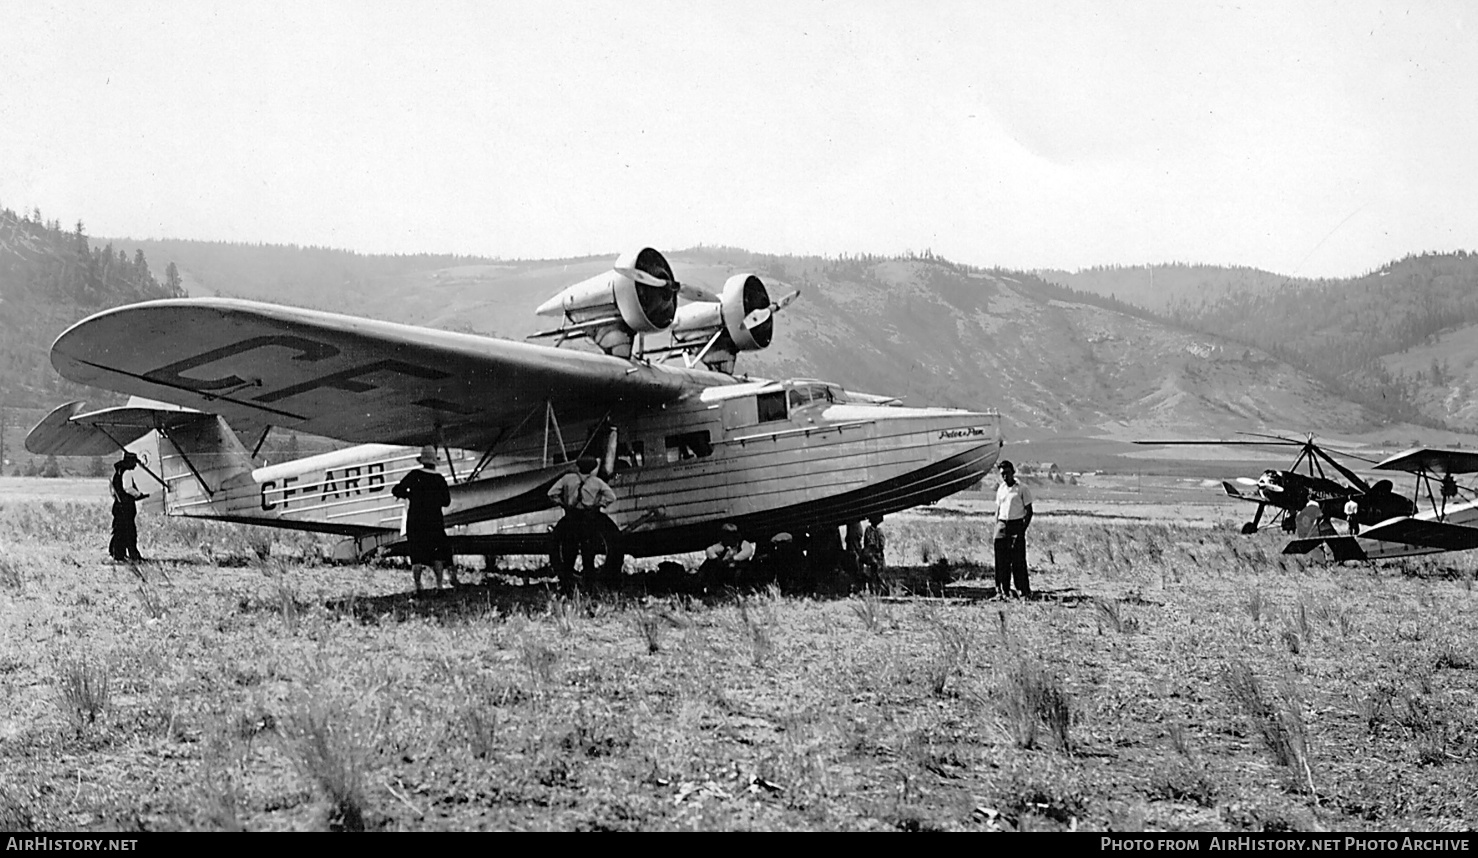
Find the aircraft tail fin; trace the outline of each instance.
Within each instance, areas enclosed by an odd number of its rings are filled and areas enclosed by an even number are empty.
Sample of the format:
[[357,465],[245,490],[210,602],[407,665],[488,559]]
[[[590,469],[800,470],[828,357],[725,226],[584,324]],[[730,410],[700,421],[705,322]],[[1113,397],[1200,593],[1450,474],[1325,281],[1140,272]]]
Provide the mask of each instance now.
[[[85,412],[81,400],[58,406],[29,431],[25,441],[26,450],[39,455],[84,456],[113,456],[125,449],[138,453],[144,474],[169,487],[163,494],[168,512],[207,503],[222,486],[250,479],[253,466],[251,456],[231,428],[217,415],[134,397],[126,405]],[[141,480],[139,487],[158,499],[157,485],[151,487]]]
[[244,484],[251,484],[254,465],[250,454],[230,426],[219,415],[201,414],[200,419],[161,431],[158,436],[158,459],[160,473],[168,486],[166,510],[172,514],[202,515],[213,502],[225,499],[228,489]]

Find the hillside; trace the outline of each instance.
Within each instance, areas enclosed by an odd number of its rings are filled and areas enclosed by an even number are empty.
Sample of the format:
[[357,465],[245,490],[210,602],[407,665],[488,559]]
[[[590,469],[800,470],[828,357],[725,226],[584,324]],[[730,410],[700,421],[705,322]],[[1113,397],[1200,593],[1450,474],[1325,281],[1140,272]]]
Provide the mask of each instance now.
[[[1048,272],[1053,281],[1096,294],[1113,294],[1194,330],[1211,331],[1279,356],[1320,380],[1342,396],[1367,405],[1387,418],[1471,430],[1478,428],[1478,407],[1471,392],[1478,386],[1478,361],[1471,355],[1472,327],[1478,324],[1478,254],[1458,253],[1410,255],[1359,277],[1314,281],[1285,279],[1250,269],[1216,269],[1203,266],[1158,266],[1151,269],[1092,269],[1072,274]],[[1149,291],[1150,274],[1158,291]]]
[[[717,290],[731,274],[749,270],[769,279],[776,292],[799,287],[804,295],[782,313],[772,349],[740,357],[740,371],[763,377],[822,377],[853,389],[899,396],[907,403],[999,409],[1010,439],[1081,450],[1091,463],[1129,452],[1123,440],[1150,435],[1218,436],[1240,431],[1314,432],[1368,441],[1451,443],[1452,438],[1391,420],[1390,413],[1351,402],[1337,373],[1322,373],[1282,340],[1260,345],[1257,317],[1232,321],[1214,315],[1241,301],[1272,301],[1272,310],[1244,303],[1244,313],[1283,312],[1286,294],[1328,285],[1265,290],[1268,274],[1240,268],[1221,280],[1226,289],[1192,314],[1181,299],[1174,320],[1125,300],[1133,290],[1098,295],[1091,279],[1054,282],[1032,273],[974,269],[931,256],[816,258],[766,255],[727,247],[701,247],[667,253],[682,279]],[[446,255],[373,256],[323,248],[117,239],[103,248],[90,248],[88,258],[172,260],[165,286],[110,283],[100,295],[37,285],[35,260],[79,256],[77,235],[21,219],[11,226],[36,247],[7,246],[11,257],[34,260],[27,275],[7,274],[5,299],[26,302],[27,311],[7,320],[3,345],[11,368],[0,391],[11,408],[10,449],[42,409],[74,397],[109,402],[107,394],[77,389],[56,377],[45,357],[51,339],[73,321],[100,308],[170,293],[172,283],[192,294],[250,298],[518,339],[553,323],[533,316],[532,308],[564,286],[608,269],[616,254],[574,259],[518,261]],[[1432,340],[1433,354],[1412,352],[1386,369],[1394,378],[1437,373],[1456,386],[1476,365],[1459,337]],[[274,459],[311,448],[276,432],[266,451]],[[1158,283],[1187,283],[1213,275],[1203,268],[1167,266],[1185,276],[1156,274]],[[1454,419],[1468,413],[1460,390],[1445,403]],[[1238,277],[1250,278],[1243,292],[1232,286]],[[1221,326],[1233,337],[1205,332]],[[1076,439],[1101,439],[1084,448]]]
[[[23,433],[51,407],[71,399],[86,399],[98,404],[121,401],[119,397],[69,382],[54,373],[47,354],[55,336],[75,321],[99,310],[142,300],[183,295],[172,265],[167,267],[163,284],[156,278],[142,250],[116,251],[112,243],[96,246],[80,221],[69,231],[56,221],[46,222],[39,211],[20,215],[8,209],[0,209],[0,464],[6,473],[39,471],[43,464],[21,450]],[[91,464],[68,463],[68,467],[94,468]]]
[[[704,247],[668,253],[681,278],[716,290],[732,272],[751,271],[801,289],[804,296],[784,312],[773,348],[741,358],[740,371],[766,376],[824,377],[855,389],[899,395],[908,403],[998,408],[1016,436],[1049,432],[1130,437],[1149,432],[1206,432],[1317,426],[1323,431],[1359,432],[1381,424],[1380,416],[1346,402],[1267,352],[1167,323],[1122,302],[1068,289],[1030,274],[969,269],[934,257],[828,259],[772,256],[734,249]],[[551,324],[532,315],[533,307],[563,286],[607,269],[614,257],[529,261],[434,257],[375,257],[309,248],[261,248],[193,242],[142,242],[140,246],[178,258],[185,284],[201,291],[329,308],[412,323],[519,338]],[[237,265],[247,274],[239,279],[228,275]]]

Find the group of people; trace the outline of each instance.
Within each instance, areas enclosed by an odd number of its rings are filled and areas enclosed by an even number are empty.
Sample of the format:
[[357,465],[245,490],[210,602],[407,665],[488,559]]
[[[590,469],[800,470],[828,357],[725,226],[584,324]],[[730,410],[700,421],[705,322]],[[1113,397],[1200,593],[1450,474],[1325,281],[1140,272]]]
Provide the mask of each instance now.
[[[406,474],[392,489],[392,495],[407,501],[404,531],[416,591],[422,591],[422,570],[431,567],[438,591],[448,576],[452,587],[459,586],[442,510],[451,504],[449,485],[437,469],[438,458],[434,446],[423,447],[417,460],[421,467]],[[564,475],[548,489],[548,497],[565,511],[562,538],[571,541],[568,564],[573,567],[573,554],[578,554],[588,575],[595,569],[595,556],[602,551],[602,529],[608,522],[602,511],[617,500],[614,491],[597,473],[599,461],[589,456],[578,459],[576,471]],[[1033,495],[1028,487],[1016,479],[1013,463],[1004,459],[997,465],[1002,479],[996,495],[994,532],[995,582],[997,596],[1032,596],[1026,559],[1026,534],[1033,516]],[[140,462],[135,454],[127,451],[116,464],[111,484],[113,522],[109,553],[118,562],[139,562],[142,558],[137,546],[136,503],[149,495],[139,490],[130,473]],[[708,547],[700,572],[730,575],[756,561],[756,544],[743,538],[736,523],[722,524],[719,541]],[[881,516],[873,516],[858,536],[850,528],[845,556],[861,574],[876,578],[886,564],[886,541]],[[774,537],[767,553],[772,559],[797,548],[790,534],[784,532]]]

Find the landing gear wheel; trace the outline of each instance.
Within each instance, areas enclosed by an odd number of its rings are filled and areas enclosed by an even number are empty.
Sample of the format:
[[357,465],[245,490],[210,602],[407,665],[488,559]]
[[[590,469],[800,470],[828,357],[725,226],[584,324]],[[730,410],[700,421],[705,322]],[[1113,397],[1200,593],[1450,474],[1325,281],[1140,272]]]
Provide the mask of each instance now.
[[591,582],[597,580],[613,581],[618,579],[623,569],[625,554],[622,548],[619,529],[607,516],[600,514],[591,537],[595,542],[594,569],[586,569],[576,572],[576,565],[581,562],[579,533],[576,525],[567,515],[552,530],[550,557],[551,567],[559,577],[562,588],[571,589],[578,581]]
[[1241,532],[1244,535],[1250,535],[1256,533],[1257,529],[1256,525],[1250,521],[1242,525]]

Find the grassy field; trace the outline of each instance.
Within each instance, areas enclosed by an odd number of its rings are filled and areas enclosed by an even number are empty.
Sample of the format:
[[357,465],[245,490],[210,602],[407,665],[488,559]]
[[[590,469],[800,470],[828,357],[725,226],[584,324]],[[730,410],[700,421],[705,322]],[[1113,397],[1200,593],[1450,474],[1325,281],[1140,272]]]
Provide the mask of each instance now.
[[1474,552],[1378,566],[1325,567],[1281,558],[1278,534],[1243,537],[1231,531],[1242,510],[1108,485],[1049,489],[1029,550],[1040,601],[990,602],[989,540],[971,496],[889,519],[891,571],[881,592],[833,580],[800,588],[795,576],[740,589],[656,588],[640,580],[569,597],[468,571],[461,590],[414,597],[404,568],[322,566],[314,537],[144,517],[141,545],[155,561],[136,568],[104,562],[107,508],[82,484],[75,494],[9,492],[0,515],[0,830],[237,829],[439,829],[1460,830],[1478,818],[1473,776],[1478,758],[1478,601]]

